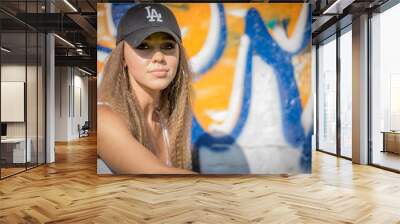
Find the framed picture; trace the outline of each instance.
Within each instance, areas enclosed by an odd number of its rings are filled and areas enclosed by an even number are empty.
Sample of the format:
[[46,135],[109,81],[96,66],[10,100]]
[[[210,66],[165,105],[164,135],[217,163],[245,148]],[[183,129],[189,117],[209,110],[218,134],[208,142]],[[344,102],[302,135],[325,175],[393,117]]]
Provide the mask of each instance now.
[[[256,174],[311,173],[311,138],[313,131],[313,101],[311,83],[311,9],[309,4],[295,3],[168,3],[164,4],[124,3],[98,3],[98,52],[97,57],[99,98],[98,103],[99,123],[98,150],[98,174],[144,174],[151,173],[162,174],[179,173],[220,174]],[[159,80],[167,77],[171,70],[175,76],[166,84],[150,84],[146,78]],[[149,108],[161,111],[160,119],[150,120]],[[166,45],[168,41],[176,44],[177,51]],[[147,73],[151,66],[161,68],[155,72]],[[121,68],[116,72],[111,68],[116,62]],[[116,117],[116,122],[109,122],[108,114]],[[126,124],[125,128],[116,128],[118,122]],[[132,63],[130,55],[141,56]],[[151,52],[147,58],[139,52]],[[173,68],[163,68],[173,63],[177,64]],[[142,73],[138,74],[141,65],[145,67]],[[184,89],[185,94],[175,89]],[[174,92],[166,89],[174,87]],[[120,84],[114,84],[118,79]]]

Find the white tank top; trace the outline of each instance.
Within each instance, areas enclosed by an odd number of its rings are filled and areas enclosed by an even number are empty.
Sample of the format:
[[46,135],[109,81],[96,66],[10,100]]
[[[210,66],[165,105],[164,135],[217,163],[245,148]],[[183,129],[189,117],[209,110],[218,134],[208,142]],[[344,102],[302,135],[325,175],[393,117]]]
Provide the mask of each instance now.
[[167,125],[160,112],[161,111],[156,110],[156,112],[160,120],[160,124],[161,126],[164,143],[165,146],[167,151],[167,157],[165,162],[167,166],[172,166],[172,164],[170,158],[170,148],[169,137]]

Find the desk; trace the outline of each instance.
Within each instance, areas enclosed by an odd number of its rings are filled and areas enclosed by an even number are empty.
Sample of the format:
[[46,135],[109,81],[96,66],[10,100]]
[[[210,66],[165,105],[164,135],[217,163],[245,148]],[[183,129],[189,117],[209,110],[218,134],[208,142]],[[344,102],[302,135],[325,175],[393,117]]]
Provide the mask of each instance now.
[[6,161],[6,162],[13,163],[20,163],[31,162],[31,143],[32,143],[30,138],[27,138],[27,146],[26,155],[25,152],[25,138],[7,138],[5,139],[1,139],[2,150],[1,155]]
[[390,152],[398,154],[400,154],[400,133],[399,131],[395,132],[389,131],[385,131],[380,133],[383,133],[383,151],[381,152]]

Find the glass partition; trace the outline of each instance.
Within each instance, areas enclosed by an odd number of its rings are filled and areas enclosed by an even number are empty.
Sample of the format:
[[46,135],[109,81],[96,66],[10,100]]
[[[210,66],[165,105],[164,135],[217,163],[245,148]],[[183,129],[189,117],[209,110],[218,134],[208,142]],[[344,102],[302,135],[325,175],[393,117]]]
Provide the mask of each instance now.
[[28,32],[27,35],[28,43],[27,50],[28,54],[27,69],[27,97],[26,101],[27,105],[26,109],[27,111],[27,143],[28,145],[27,150],[30,151],[30,158],[28,161],[27,166],[28,168],[33,167],[37,165],[38,150],[37,137],[38,128],[37,121],[38,123],[37,115],[38,105],[37,98],[38,90],[37,86],[38,66],[37,67],[38,59],[38,50],[37,46],[38,36],[36,32]]
[[[27,50],[28,54],[27,67],[27,130],[27,136],[28,150],[30,149],[31,153],[31,157],[30,162],[26,163],[28,168],[34,167],[38,165],[39,155],[39,133],[39,118],[38,120],[39,112],[39,107],[40,105],[38,100],[39,98],[39,73],[41,72],[40,65],[40,57],[41,51],[40,45],[43,45],[41,38],[44,38],[38,31],[32,28],[27,27]],[[44,3],[39,1],[32,1],[27,3],[27,7],[26,12],[31,13],[39,13],[43,12]],[[32,18],[34,24],[38,24],[39,16],[33,16]]]
[[384,12],[374,15],[371,20],[372,38],[371,58],[372,62],[371,65],[372,69],[371,76],[371,109],[370,113],[372,123],[371,128],[372,152],[371,156],[372,164],[400,171],[400,74],[400,66],[398,54],[400,51],[400,45],[397,43],[400,38],[400,34],[396,28],[400,19],[400,3]]
[[45,71],[45,61],[46,57],[45,46],[46,42],[45,35],[35,28],[23,22],[26,19],[27,13],[41,13],[46,8],[43,8],[45,1],[0,1],[0,7],[13,13],[4,13],[4,11],[0,11],[0,42],[1,52],[0,63],[1,99],[0,112],[2,136],[0,147],[0,178],[2,179],[6,177],[36,166],[45,162]]
[[318,102],[318,149],[327,152],[336,154],[336,84],[336,40],[334,36],[332,40],[319,46],[318,51],[318,95],[319,93]]
[[26,32],[2,32],[1,37],[1,45],[3,50],[1,50],[1,104],[0,108],[1,112],[1,121],[3,128],[7,131],[3,131],[1,143],[2,171],[1,172],[3,178],[25,170],[26,168],[26,162],[30,162],[31,152],[28,144],[28,150],[27,152],[26,129],[27,128],[26,121],[26,79],[27,71],[26,60],[27,56],[26,47]]

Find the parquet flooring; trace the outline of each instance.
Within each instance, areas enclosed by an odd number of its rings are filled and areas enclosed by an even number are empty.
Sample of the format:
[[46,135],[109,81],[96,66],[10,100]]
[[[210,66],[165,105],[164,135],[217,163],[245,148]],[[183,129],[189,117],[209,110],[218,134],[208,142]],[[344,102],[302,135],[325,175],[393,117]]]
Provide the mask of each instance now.
[[35,163],[27,163],[27,167],[25,167],[25,164],[18,164],[17,167],[12,167],[15,166],[14,164],[6,166],[1,168],[1,178],[3,178],[19,173],[24,171],[27,169],[31,169],[36,167],[38,165]]
[[25,166],[24,168],[1,168],[1,173],[2,177],[6,177],[11,175],[25,170]]
[[97,176],[96,171],[96,140],[94,136],[65,144],[56,144],[56,163],[42,166],[0,181],[0,223],[212,223],[362,223],[400,223],[400,175],[369,166],[354,165],[349,161],[318,152],[313,153],[313,173],[286,177],[276,176],[155,176]]
[[394,169],[399,170],[400,170],[400,154],[397,154],[389,152],[383,152],[376,150],[373,155],[373,162],[376,164]]

